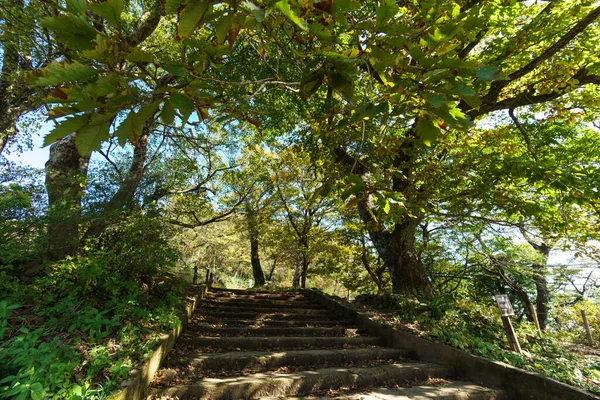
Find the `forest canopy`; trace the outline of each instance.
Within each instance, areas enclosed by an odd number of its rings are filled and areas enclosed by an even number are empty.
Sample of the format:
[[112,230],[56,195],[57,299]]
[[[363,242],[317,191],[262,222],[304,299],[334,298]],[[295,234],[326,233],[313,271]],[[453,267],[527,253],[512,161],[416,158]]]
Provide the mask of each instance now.
[[[569,329],[561,318],[576,305],[595,303],[600,179],[600,91],[600,7],[597,1],[487,0],[257,0],[216,2],[200,0],[4,0],[0,2],[0,218],[0,290],[15,294],[20,284],[39,294],[52,285],[59,299],[67,289],[59,279],[74,274],[72,285],[90,298],[91,318],[102,318],[100,305],[114,282],[114,297],[128,292],[143,309],[165,290],[161,283],[210,271],[229,285],[315,287],[349,298],[377,293],[416,299],[442,313],[456,299],[469,299],[477,308],[489,305],[496,293],[509,293],[521,318],[549,330]],[[55,123],[42,142],[51,152],[44,171],[33,170],[5,158],[27,148],[43,120]],[[117,327],[106,321],[105,328],[75,328],[100,343]],[[34,299],[16,296],[12,304],[0,302],[0,317],[9,318],[9,306],[26,304]],[[0,326],[0,337],[18,338],[18,330]],[[550,262],[559,253],[571,255],[565,263]],[[158,328],[169,324],[144,314]],[[173,310],[175,301],[153,306]],[[108,315],[126,315],[117,305]],[[14,364],[11,377],[24,369]]]

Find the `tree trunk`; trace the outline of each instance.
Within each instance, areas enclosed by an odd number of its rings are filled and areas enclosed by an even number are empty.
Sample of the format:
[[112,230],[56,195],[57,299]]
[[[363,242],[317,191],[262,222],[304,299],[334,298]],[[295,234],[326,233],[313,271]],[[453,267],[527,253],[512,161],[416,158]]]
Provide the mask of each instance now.
[[394,230],[385,230],[375,225],[372,201],[370,196],[358,203],[359,214],[367,228],[371,239],[390,274],[394,292],[425,296],[431,296],[431,286],[424,266],[419,261],[415,250],[416,232],[420,220],[417,218],[405,216],[403,221],[394,225]]
[[[18,118],[32,107],[31,98],[33,92],[30,88],[18,81],[17,76],[19,73],[19,63],[20,59],[18,47],[18,43],[6,38],[6,35],[0,38],[0,46],[3,50],[2,68],[0,72],[0,155],[8,143],[17,132],[16,125]],[[18,7],[23,7],[23,0],[9,0],[10,5]],[[10,34],[12,23],[15,23],[14,18],[8,18],[5,28]]]
[[370,265],[370,263],[368,259],[368,254],[366,249],[363,243],[363,250],[361,254],[361,259],[362,263],[369,275],[373,281],[377,286],[378,290],[378,292],[381,292],[382,288],[382,284],[380,278],[372,269]]
[[81,202],[88,166],[89,156],[81,156],[75,145],[75,134],[51,145],[49,159],[46,165],[46,176],[45,183],[48,194],[49,207],[48,212],[48,257],[53,260],[59,260],[68,255],[73,255],[79,247],[79,230]]
[[148,141],[154,122],[153,116],[143,125],[142,134],[138,137],[134,148],[134,152],[132,162],[125,178],[121,183],[117,191],[104,208],[103,212],[104,216],[94,221],[85,233],[84,240],[100,236],[110,224],[110,219],[113,215],[124,209],[132,208],[134,204],[134,196],[145,171],[145,166],[148,150]]
[[293,277],[292,284],[292,288],[297,288],[300,286],[300,282],[302,265],[302,260],[300,255],[297,255],[296,260],[296,264]]
[[536,307],[538,319],[540,325],[540,329],[545,330],[547,325],[549,309],[550,294],[545,273],[547,261],[551,250],[551,247],[543,243],[535,248],[542,256],[543,262],[539,264],[534,264],[533,267],[535,273],[534,277],[534,281],[536,288]]
[[266,283],[263,271],[261,266],[259,254],[259,234],[256,217],[247,200],[245,203],[247,224],[250,243],[251,257],[251,262],[254,281],[254,286],[261,286]]
[[306,288],[306,283],[307,273],[309,266],[309,258],[307,252],[307,251],[306,247],[302,253],[302,255],[301,262],[302,260],[301,279],[301,288]]

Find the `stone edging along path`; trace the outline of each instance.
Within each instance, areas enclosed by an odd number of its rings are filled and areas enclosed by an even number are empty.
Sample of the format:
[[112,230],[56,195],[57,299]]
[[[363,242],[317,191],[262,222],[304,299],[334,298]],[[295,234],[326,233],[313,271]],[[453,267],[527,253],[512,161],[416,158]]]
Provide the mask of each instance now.
[[207,289],[207,285],[198,285],[198,291],[191,298],[188,296],[186,305],[179,318],[180,322],[177,327],[173,328],[170,333],[166,333],[161,336],[157,345],[148,359],[136,368],[130,371],[129,378],[121,383],[119,389],[114,393],[108,396],[108,400],[137,400],[145,398],[148,387],[160,365],[191,318],[198,302],[205,296]]
[[591,400],[600,398],[592,394],[566,384],[553,380],[540,374],[523,370],[501,362],[493,361],[467,353],[443,344],[430,341],[409,333],[397,330],[386,324],[380,323],[316,290],[310,289],[304,289],[300,291],[306,296],[326,306],[331,310],[337,313],[355,319],[358,326],[368,331],[370,335],[383,337],[387,346],[407,350],[412,358],[422,361],[445,364],[451,366],[457,375],[472,380],[481,384],[502,387],[508,392],[511,398],[520,399],[569,400]]

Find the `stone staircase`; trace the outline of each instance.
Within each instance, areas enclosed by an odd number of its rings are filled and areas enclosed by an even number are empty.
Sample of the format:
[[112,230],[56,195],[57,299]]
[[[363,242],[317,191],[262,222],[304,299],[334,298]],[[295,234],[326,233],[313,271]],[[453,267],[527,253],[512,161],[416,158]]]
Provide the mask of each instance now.
[[504,392],[467,382],[455,381],[451,369],[445,366],[408,360],[405,350],[382,347],[382,338],[365,335],[355,327],[354,322],[335,315],[323,306],[309,300],[296,292],[267,292],[244,290],[211,289],[198,307],[199,313],[195,315],[159,371],[150,389],[152,398],[173,399],[256,399],[314,398],[366,400],[434,399],[479,400],[506,399]]

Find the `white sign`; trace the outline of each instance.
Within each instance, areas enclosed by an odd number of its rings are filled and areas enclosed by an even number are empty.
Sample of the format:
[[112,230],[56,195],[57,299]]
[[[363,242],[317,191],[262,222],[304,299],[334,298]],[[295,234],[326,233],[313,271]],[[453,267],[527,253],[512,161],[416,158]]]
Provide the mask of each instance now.
[[515,314],[509,299],[508,295],[504,295],[500,294],[495,296],[495,299],[499,308],[502,317],[505,317],[514,316]]

